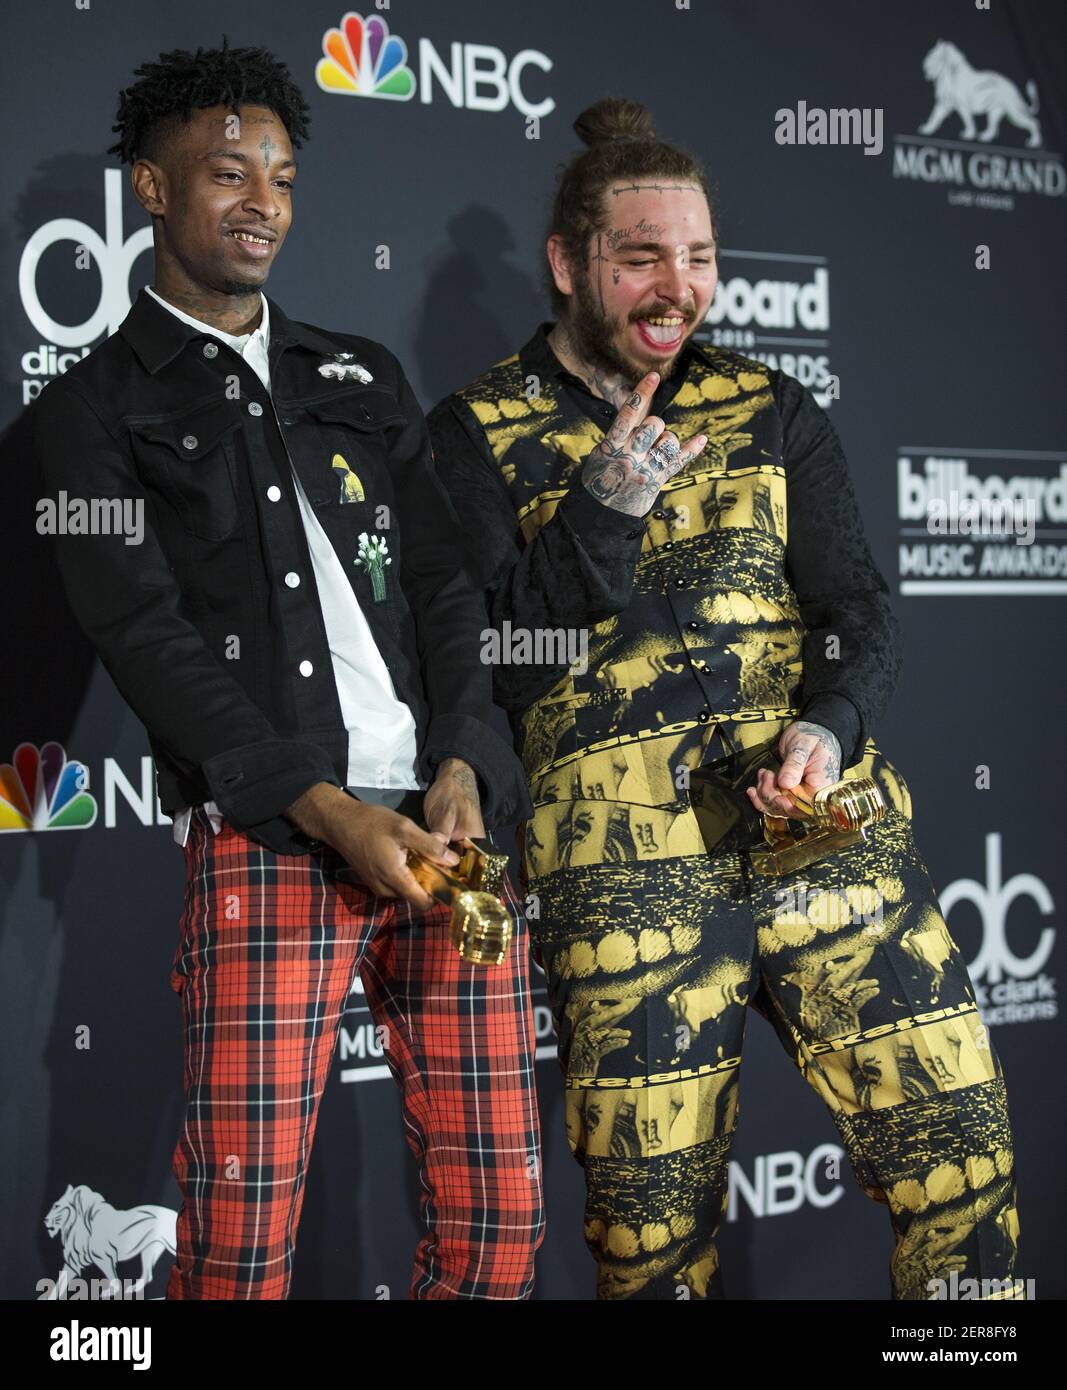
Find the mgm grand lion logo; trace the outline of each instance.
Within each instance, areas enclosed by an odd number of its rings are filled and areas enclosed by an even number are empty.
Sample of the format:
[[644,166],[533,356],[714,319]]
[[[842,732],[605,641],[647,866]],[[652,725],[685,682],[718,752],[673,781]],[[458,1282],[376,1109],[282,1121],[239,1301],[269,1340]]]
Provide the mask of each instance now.
[[[126,1210],[117,1209],[86,1185],[69,1186],[43,1219],[50,1238],[59,1236],[62,1249],[62,1268],[56,1280],[39,1280],[36,1291],[43,1300],[102,1297],[143,1298],[158,1259],[164,1254],[176,1254],[176,1211],[159,1205],[144,1205]],[[119,1281],[118,1265],[140,1259],[140,1276],[136,1279]],[[87,1281],[81,1278],[84,1271],[93,1266],[100,1270],[104,1279]]]
[[[996,138],[1001,122],[1005,119],[1028,133],[1027,146],[1035,148],[1041,145],[1041,129],[1036,117],[1038,106],[1037,90],[1033,80],[1026,82],[1027,102],[1018,88],[1009,78],[991,70],[979,71],[971,66],[959,48],[950,42],[939,40],[926,55],[923,66],[924,76],[934,84],[935,102],[929,118],[918,130],[923,134],[933,134],[954,111],[962,122],[962,139],[969,141],[990,142]],[[979,132],[974,118],[985,117],[985,127]]]

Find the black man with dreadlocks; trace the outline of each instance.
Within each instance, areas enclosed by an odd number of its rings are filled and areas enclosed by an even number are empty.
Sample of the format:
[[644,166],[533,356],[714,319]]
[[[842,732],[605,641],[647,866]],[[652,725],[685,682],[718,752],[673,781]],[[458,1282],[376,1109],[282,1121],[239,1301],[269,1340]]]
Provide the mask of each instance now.
[[[428,416],[437,466],[467,527],[469,566],[487,594],[496,695],[512,717],[536,807],[523,830],[531,935],[546,972],[565,1080],[567,1137],[586,1178],[586,1241],[597,1262],[600,1298],[722,1297],[715,1235],[724,1212],[747,1004],[769,1020],[803,1075],[829,1107],[863,1190],[888,1206],[897,1239],[891,1266],[894,1298],[927,1300],[951,1272],[1003,1282],[1010,1298],[1017,1223],[1011,1138],[1000,1066],[912,835],[908,787],[868,734],[887,704],[899,667],[898,637],[885,582],[871,559],[837,432],[808,389],[758,360],[693,341],[715,294],[718,237],[705,173],[692,157],[656,139],[644,107],[608,98],[581,115],[575,128],[589,146],[562,171],[546,243],[555,323],[542,325],[523,348],[444,401]],[[794,810],[789,790],[814,791],[847,775],[874,777],[890,806],[864,843],[778,878],[753,873],[746,849],[709,856],[684,787],[698,765],[767,744],[779,752],[782,770],[762,769],[749,801],[779,818]],[[580,661],[522,664],[522,652],[553,651],[543,634],[588,632]]]
[[409,1296],[418,1299],[526,1299],[543,1228],[525,922],[509,884],[503,886],[516,941],[502,966],[469,965],[449,942],[449,908],[431,900],[406,864],[409,849],[443,867],[458,863],[452,844],[527,813],[529,800],[517,756],[490,726],[490,673],[479,661],[480,598],[460,571],[456,517],[433,471],[427,426],[397,358],[376,341],[294,322],[261,291],[292,222],[295,152],[307,135],[307,106],[284,65],[260,49],[173,51],[142,67],[120,101],[115,152],[132,166],[132,189],[153,223],[156,274],[115,334],[44,391],[37,406],[37,444],[47,488],[144,509],[144,542],[128,546],[121,535],[68,535],[57,540],[59,567],[74,613],[151,740],[161,801],[186,856],[186,896],[170,981],[184,1009],[186,1114],[173,1165],[183,1196],[168,1298],[285,1299],[316,1119],[346,999],[358,973],[403,1104],[407,1137],[418,1161],[424,1225]]

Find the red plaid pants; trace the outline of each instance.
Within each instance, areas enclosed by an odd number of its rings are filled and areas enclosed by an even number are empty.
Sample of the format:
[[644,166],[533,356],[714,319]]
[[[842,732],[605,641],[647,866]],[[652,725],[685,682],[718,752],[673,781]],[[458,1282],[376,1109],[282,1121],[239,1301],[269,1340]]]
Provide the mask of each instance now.
[[177,1251],[167,1290],[169,1299],[283,1299],[288,1293],[308,1159],[345,1002],[357,970],[401,1095],[407,1138],[419,1165],[421,1214],[427,1230],[417,1245],[410,1297],[416,1299],[522,1299],[532,1291],[534,1256],[544,1232],[526,925],[510,884],[505,889],[515,933],[507,962],[495,968],[466,965],[448,939],[449,910],[439,904],[423,915],[402,900],[375,897],[332,848],[309,855],[278,855],[224,822],[216,836],[202,810],[195,810],[185,849],[187,877],[180,935],[170,980],[183,1008],[185,1119],[172,1164],[184,1199],[177,1222]]

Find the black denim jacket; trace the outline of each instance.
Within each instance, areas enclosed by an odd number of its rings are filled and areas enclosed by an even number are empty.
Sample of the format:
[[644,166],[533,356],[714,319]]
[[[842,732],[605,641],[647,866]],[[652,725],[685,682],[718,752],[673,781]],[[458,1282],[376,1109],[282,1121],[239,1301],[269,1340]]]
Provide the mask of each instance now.
[[[456,755],[476,768],[487,825],[513,823],[531,812],[521,763],[490,724],[491,675],[480,659],[484,605],[462,568],[458,521],[434,468],[424,416],[394,354],[369,338],[330,333],[289,320],[271,299],[269,361],[273,400],[243,357],[209,334],[196,332],[143,292],[115,334],[43,391],[35,407],[35,438],[46,494],[69,506],[73,499],[143,503],[143,540],[129,546],[121,534],[60,534],[56,538],[58,565],[73,611],[121,693],[147,728],[164,812],[213,798],[228,821],[279,853],[305,853],[309,842],[281,812],[319,780],[344,785],[349,749],[290,461],[349,578],[398,693],[416,718],[419,774],[430,781],[440,760]],[[385,596],[376,601],[367,569],[355,563],[361,532],[388,541]],[[330,379],[318,369],[339,353],[349,353],[374,379]]]

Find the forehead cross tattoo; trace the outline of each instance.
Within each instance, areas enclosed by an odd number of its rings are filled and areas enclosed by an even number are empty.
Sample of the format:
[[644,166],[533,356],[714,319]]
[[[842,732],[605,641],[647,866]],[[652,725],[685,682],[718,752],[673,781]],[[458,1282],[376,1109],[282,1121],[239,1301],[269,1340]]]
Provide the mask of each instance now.
[[259,146],[263,154],[263,165],[265,170],[269,169],[270,161],[270,157],[274,150],[274,142],[270,139],[269,135],[265,135]]

